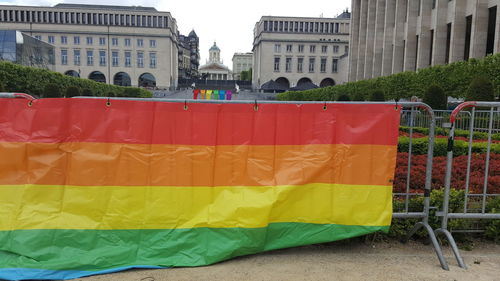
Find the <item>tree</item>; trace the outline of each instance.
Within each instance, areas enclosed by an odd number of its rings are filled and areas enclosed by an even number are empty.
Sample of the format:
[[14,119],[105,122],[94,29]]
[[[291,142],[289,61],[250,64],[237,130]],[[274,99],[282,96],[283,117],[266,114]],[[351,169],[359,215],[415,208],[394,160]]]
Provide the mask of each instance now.
[[429,105],[432,109],[443,110],[447,109],[447,96],[444,91],[440,86],[436,84],[432,84],[426,91],[424,94],[423,102]]
[[0,92],[5,92],[6,91],[5,88],[4,84],[0,81]]
[[378,89],[379,90],[376,90],[372,91],[370,98],[370,101],[378,102],[385,101],[385,96],[383,91]]
[[494,90],[493,85],[490,80],[484,77],[481,76],[474,78],[471,82],[467,91],[466,100],[469,101],[495,101]]
[[350,99],[348,95],[346,94],[342,94],[338,97],[337,101],[350,101]]
[[54,83],[49,83],[45,85],[43,92],[43,97],[46,98],[57,98],[62,97],[60,86]]
[[82,95],[81,90],[79,87],[73,86],[68,86],[70,87],[66,88],[65,96],[68,98],[70,98],[76,96],[80,96]]

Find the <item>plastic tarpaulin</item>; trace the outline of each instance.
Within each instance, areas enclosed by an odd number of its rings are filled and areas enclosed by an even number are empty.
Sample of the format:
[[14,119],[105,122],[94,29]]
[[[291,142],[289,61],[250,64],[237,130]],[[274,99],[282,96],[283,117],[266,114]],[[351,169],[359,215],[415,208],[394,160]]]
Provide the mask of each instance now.
[[113,100],[107,105],[106,100],[84,99],[36,99],[30,108],[25,100],[0,98],[0,279],[66,279],[133,268],[153,268],[207,265],[237,256],[275,249],[337,240],[389,229],[392,212],[392,181],[396,160],[399,109],[391,105],[328,104],[325,110],[322,104],[258,104],[219,104],[183,103]]

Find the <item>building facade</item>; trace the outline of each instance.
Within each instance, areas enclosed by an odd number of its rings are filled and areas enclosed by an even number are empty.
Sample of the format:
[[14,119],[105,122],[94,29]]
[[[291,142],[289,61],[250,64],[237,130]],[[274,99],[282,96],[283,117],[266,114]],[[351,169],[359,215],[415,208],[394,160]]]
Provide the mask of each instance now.
[[211,80],[231,80],[233,79],[231,70],[226,66],[222,63],[220,54],[221,50],[219,48],[214,41],[214,45],[209,49],[209,59],[205,65],[201,66],[199,70],[201,78]]
[[188,36],[180,35],[178,36],[179,48],[179,79],[191,79],[200,77],[198,72],[200,56],[199,49],[199,39],[197,35],[193,29]]
[[352,13],[349,68],[349,81],[355,81],[393,74],[405,71],[413,71],[430,66],[483,57],[487,55],[500,52],[500,0],[352,0]]
[[233,78],[236,80],[241,80],[241,72],[243,71],[247,71],[251,69],[253,64],[253,54],[252,52],[248,52],[246,53],[236,53],[234,54],[232,59],[233,67]]
[[270,80],[274,80],[286,88],[294,87],[306,83],[313,83],[318,86],[329,86],[343,83],[347,81],[350,19],[350,13],[346,11],[336,18],[305,18],[264,16],[256,24],[254,30],[253,55],[253,75],[252,82],[254,89],[260,89],[261,85]]
[[0,60],[8,61],[26,66],[41,68],[54,71],[55,69],[54,46],[16,30],[0,30]]
[[175,19],[167,12],[160,12],[153,8],[145,7],[68,4],[58,4],[53,7],[10,6],[0,5],[0,20],[3,29],[18,30],[55,46],[55,68],[57,72],[117,85],[167,88],[176,86],[178,74],[178,56],[177,25]]

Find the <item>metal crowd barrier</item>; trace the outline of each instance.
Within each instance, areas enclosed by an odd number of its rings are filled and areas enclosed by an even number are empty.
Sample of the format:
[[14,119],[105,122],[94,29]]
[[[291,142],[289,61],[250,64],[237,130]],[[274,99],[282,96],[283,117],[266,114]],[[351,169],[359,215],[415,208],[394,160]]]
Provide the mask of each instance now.
[[[443,210],[436,213],[436,216],[441,217],[441,228],[435,230],[436,236],[443,234],[449,242],[459,266],[466,269],[466,266],[462,258],[451,233],[448,229],[448,221],[451,219],[474,219],[478,220],[487,219],[500,219],[500,213],[488,213],[486,209],[487,202],[490,198],[499,197],[500,195],[490,192],[492,186],[488,185],[490,170],[490,163],[492,139],[492,134],[500,130],[500,110],[500,102],[466,102],[459,105],[452,113],[450,117],[450,130],[448,139],[447,160],[445,179],[445,186],[443,204]],[[463,204],[460,208],[463,212],[450,211],[450,194],[453,164],[453,151],[456,125],[458,116],[464,109],[472,107],[470,114],[467,161],[467,166],[464,190],[464,200]],[[488,136],[484,166],[484,177],[482,193],[473,193],[470,187],[473,137],[475,130],[481,132],[487,132]],[[476,122],[476,117],[485,118],[484,112],[488,112],[487,127],[484,127],[484,122]],[[476,107],[489,108],[489,111],[476,111]],[[457,186],[453,188],[461,188]]]
[[[377,102],[359,102],[360,105],[373,104],[391,104],[397,106],[401,106],[401,120],[400,125],[409,126],[408,167],[406,177],[406,185],[405,192],[397,192],[393,193],[393,200],[402,200],[404,207],[400,210],[393,210],[393,218],[400,219],[418,219],[420,220],[407,235],[406,240],[410,239],[417,231],[423,228],[428,235],[433,246],[442,268],[446,270],[449,269],[436,235],[429,223],[430,209],[430,201],[432,174],[434,143],[436,120],[434,112],[431,107],[426,104],[419,102],[401,102],[397,103]],[[420,126],[425,124],[418,123],[418,116],[425,119],[427,123],[425,127],[429,129],[428,138],[428,144],[426,158],[425,187],[421,190],[417,192],[411,191],[410,184],[412,165],[413,129],[417,123]],[[79,97],[77,98],[98,99],[107,100],[109,104],[113,100],[136,100],[147,101],[176,102],[185,103],[185,107],[190,103],[237,103],[254,104],[257,108],[258,104],[267,103],[309,104],[312,103],[326,105],[334,102],[302,101],[287,101],[237,100],[195,100],[173,99],[149,98],[118,98],[96,97]],[[417,196],[423,196],[423,208],[420,210],[413,210],[410,206],[410,199]],[[0,93],[0,98],[25,98],[31,100],[35,98],[25,94]],[[335,102],[336,103],[341,103],[356,104],[356,102]]]

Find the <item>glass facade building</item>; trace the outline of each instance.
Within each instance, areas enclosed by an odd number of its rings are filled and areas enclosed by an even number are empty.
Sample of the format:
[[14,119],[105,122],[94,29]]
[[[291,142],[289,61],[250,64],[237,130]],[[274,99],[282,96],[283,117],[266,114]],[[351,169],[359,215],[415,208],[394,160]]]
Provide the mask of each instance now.
[[48,43],[42,41],[16,30],[0,30],[0,60],[9,61],[18,64],[34,67],[47,69],[55,71],[54,46]]

